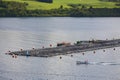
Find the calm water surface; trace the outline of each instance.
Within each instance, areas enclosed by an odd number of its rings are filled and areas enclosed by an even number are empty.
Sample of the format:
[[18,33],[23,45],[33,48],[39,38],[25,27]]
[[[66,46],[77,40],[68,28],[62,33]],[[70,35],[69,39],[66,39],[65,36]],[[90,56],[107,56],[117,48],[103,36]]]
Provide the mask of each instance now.
[[[85,55],[80,54],[82,53],[75,54],[74,53],[72,58],[71,55],[61,55],[63,59],[59,59],[60,56],[57,56],[48,58],[32,57],[28,57],[18,56],[16,59],[4,54],[5,53],[9,50],[13,51],[17,51],[21,49],[30,49],[34,47],[34,48],[49,47],[49,44],[53,44],[53,46],[56,46],[56,43],[66,41],[64,42],[69,42],[73,43],[78,40],[104,39],[108,38],[106,39],[120,38],[120,18],[82,18],[60,17],[52,17],[46,18],[48,17],[42,18],[0,18],[0,80],[120,80],[120,47],[117,47],[115,51],[113,48],[108,49],[104,49],[107,51],[99,50],[98,49],[94,55],[93,51],[85,52]],[[76,61],[85,61],[83,60],[87,60],[92,64],[84,65],[76,65]]]

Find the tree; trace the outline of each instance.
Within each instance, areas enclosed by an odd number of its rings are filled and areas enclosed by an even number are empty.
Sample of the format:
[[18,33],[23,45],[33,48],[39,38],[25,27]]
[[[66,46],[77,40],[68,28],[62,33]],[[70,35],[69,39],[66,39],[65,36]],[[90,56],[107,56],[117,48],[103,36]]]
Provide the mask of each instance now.
[[0,0],[0,6],[2,4],[2,0]]
[[92,11],[93,9],[93,7],[91,5],[89,8],[89,11]]
[[62,6],[61,4],[60,9],[63,9],[63,5]]
[[83,4],[81,8],[84,9],[85,9],[85,6]]

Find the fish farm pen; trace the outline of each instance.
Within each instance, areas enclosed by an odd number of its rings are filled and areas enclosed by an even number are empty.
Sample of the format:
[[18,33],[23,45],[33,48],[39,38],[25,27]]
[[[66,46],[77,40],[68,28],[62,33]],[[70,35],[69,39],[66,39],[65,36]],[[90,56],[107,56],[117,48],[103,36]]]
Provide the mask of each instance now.
[[59,55],[63,55],[75,53],[90,51],[95,50],[109,48],[116,47],[120,46],[120,39],[116,39],[112,40],[99,40],[85,41],[78,41],[72,45],[69,43],[64,43],[66,42],[62,43],[58,43],[56,47],[44,48],[38,49],[34,49],[34,48],[31,50],[23,50],[12,52],[8,51],[10,52],[7,54],[12,55],[27,56],[43,57],[50,57]]

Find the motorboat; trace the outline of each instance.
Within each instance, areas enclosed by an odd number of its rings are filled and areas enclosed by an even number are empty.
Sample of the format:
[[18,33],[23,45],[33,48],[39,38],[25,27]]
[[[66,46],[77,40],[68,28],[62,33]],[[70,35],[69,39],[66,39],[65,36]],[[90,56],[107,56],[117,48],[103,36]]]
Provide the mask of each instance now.
[[88,61],[76,61],[76,63],[77,65],[82,64],[89,64]]

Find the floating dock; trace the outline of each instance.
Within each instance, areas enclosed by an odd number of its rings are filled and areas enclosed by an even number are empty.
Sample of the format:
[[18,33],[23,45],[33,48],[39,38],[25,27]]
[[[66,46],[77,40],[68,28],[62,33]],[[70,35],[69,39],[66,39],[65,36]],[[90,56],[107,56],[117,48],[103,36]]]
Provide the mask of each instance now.
[[114,40],[99,40],[85,41],[78,41],[72,45],[71,44],[69,45],[61,45],[56,47],[44,48],[39,49],[25,50],[17,51],[13,52],[9,52],[10,55],[15,55],[24,56],[28,56],[43,57],[50,57],[60,55],[64,55],[73,53],[77,53],[89,51],[101,49],[116,47],[119,47],[120,45],[120,39],[116,39]]

